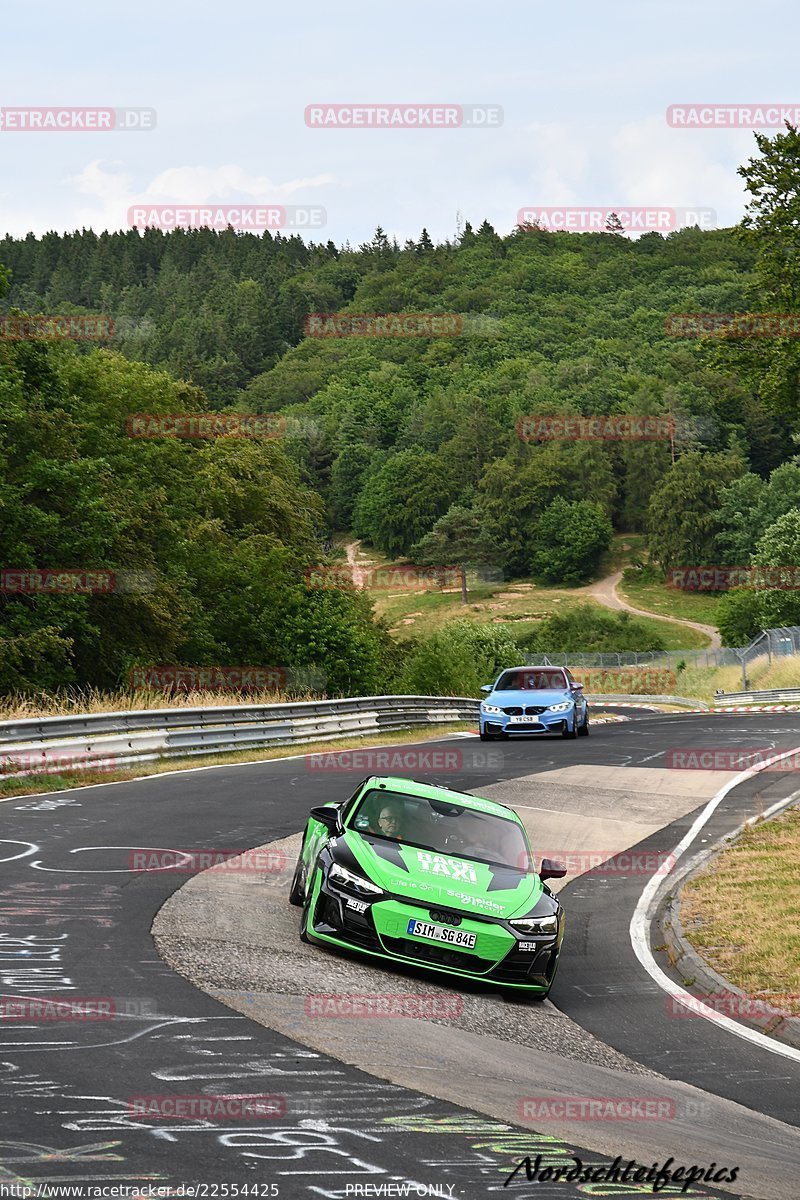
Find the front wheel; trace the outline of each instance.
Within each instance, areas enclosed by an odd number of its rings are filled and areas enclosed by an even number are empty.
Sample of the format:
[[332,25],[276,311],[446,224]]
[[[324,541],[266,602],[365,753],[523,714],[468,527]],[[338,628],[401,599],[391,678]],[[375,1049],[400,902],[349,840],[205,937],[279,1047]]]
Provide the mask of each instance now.
[[302,881],[302,852],[296,866],[290,889],[289,898],[289,903],[295,906],[302,907],[305,899],[305,893]]
[[574,739],[577,737],[578,733],[575,716],[573,719],[573,726],[570,728],[568,721],[565,721],[562,730],[562,737],[570,739]]
[[489,733],[482,730],[480,730],[480,740],[484,741],[488,741],[493,740],[495,735]]
[[289,893],[289,900],[290,904],[300,907],[304,904],[305,898],[305,889],[303,883],[303,853],[306,837],[305,832],[304,834],[298,858]]
[[311,940],[308,935],[308,926],[310,918],[310,900],[307,898],[303,905],[300,923],[300,928],[299,935],[301,941],[307,944],[311,944]]
[[578,736],[589,736],[589,716],[587,711],[583,724],[578,728]]

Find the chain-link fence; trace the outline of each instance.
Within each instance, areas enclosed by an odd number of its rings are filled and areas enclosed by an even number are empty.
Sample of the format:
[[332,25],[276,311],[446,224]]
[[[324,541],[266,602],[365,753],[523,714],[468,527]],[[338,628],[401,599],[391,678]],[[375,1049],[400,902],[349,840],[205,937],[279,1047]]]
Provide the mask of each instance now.
[[666,651],[632,651],[589,653],[554,653],[525,656],[526,664],[541,663],[546,665],[584,668],[595,667],[605,668],[647,665],[675,669],[680,662],[686,666],[713,667],[739,665],[745,682],[747,666],[759,657],[767,657],[770,663],[775,658],[800,654],[800,626],[773,628],[761,631],[747,646],[739,648],[693,649]]

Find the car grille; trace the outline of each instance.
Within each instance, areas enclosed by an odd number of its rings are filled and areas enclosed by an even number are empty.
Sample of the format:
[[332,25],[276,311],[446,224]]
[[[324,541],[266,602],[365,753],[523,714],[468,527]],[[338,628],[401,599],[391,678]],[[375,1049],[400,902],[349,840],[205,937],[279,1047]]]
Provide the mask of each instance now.
[[523,707],[518,706],[502,708],[504,714],[510,716],[533,715],[539,715],[547,710],[548,706],[534,705],[530,705]]
[[429,962],[437,965],[450,967],[477,974],[485,974],[493,964],[489,961],[476,955],[461,951],[451,950],[443,946],[429,945],[407,939],[384,936],[382,941],[389,952],[406,958]]

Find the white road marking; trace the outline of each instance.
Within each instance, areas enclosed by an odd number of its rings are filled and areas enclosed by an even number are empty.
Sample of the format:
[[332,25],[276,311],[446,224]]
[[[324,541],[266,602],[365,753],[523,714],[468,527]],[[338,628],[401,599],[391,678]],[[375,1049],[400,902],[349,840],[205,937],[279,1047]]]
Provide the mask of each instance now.
[[[171,863],[165,866],[149,868],[89,869],[48,868],[41,865],[41,860],[36,860],[28,864],[31,868],[52,873],[132,873],[139,874],[176,869],[185,863]],[[116,849],[124,849],[138,852],[151,851],[156,851],[179,855],[187,863],[192,862],[192,855],[173,848],[130,846],[90,846],[75,848],[69,851],[70,854],[97,850]]]
[[40,847],[33,843],[26,841],[21,841],[17,839],[0,839],[0,845],[13,844],[27,846],[28,849],[20,853],[4,858],[0,858],[0,863],[4,863],[24,858],[38,851]]

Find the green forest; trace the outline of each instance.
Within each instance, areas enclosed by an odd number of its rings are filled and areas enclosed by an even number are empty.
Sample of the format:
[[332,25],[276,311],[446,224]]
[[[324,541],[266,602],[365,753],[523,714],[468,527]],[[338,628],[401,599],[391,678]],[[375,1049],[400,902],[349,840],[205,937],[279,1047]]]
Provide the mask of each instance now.
[[[0,536],[3,569],[100,569],[146,573],[147,587],[105,594],[0,594],[0,689],[27,691],[122,686],[130,668],[144,664],[276,664],[323,669],[329,695],[429,689],[433,678],[463,679],[515,660],[521,649],[508,631],[458,622],[429,640],[398,643],[354,587],[312,587],[308,572],[335,559],[337,534],[351,534],[391,561],[485,567],[516,577],[572,587],[594,577],[616,531],[644,534],[643,577],[661,578],[670,567],[698,564],[790,566],[800,563],[800,449],[797,445],[800,357],[793,337],[673,336],[669,316],[688,313],[797,312],[800,286],[800,134],[788,125],[785,133],[757,138],[754,157],[740,169],[749,197],[747,216],[737,228],[628,237],[612,233],[552,233],[529,227],[501,237],[486,221],[437,246],[426,233],[400,246],[381,230],[357,249],[278,235],[194,230],[62,234],[0,240],[0,314],[100,314],[114,318],[116,333],[101,343],[0,337]],[[126,429],[130,414],[280,413],[285,434],[277,438],[132,438]],[[654,440],[525,440],[519,421],[532,414],[664,418],[672,435]],[[458,333],[424,337],[306,336],[309,314],[458,314]],[[719,604],[725,644],[740,645],[764,625],[800,623],[796,591],[733,589]],[[590,649],[575,628],[569,649]]]

